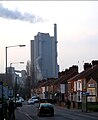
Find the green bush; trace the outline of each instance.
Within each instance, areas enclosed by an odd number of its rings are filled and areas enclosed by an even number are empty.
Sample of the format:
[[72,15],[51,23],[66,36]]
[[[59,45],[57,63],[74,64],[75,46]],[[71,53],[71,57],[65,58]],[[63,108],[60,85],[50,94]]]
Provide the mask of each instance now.
[[86,108],[88,108],[88,110],[96,112],[98,112],[98,105],[90,105]]

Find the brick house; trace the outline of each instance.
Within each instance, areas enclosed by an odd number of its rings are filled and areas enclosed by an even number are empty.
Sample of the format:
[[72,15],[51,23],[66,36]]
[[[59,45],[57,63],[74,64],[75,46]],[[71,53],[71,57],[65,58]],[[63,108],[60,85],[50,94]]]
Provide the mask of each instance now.
[[59,101],[60,103],[60,105],[64,103],[65,103],[65,99],[67,98],[68,92],[68,85],[67,80],[72,77],[76,75],[77,73],[78,75],[78,66],[73,65],[73,66],[68,69],[67,68],[64,72],[63,70],[63,73],[61,73],[61,76],[51,84],[53,87],[54,99],[55,97],[56,101]]
[[83,94],[87,94],[87,102],[98,102],[98,88],[97,90],[98,86],[98,64],[96,64],[96,61],[92,61],[92,65],[87,63],[84,64],[84,71],[82,71],[82,72],[67,80],[68,82],[68,96],[69,98],[72,103],[72,107],[79,107],[79,105],[82,101],[82,98]]

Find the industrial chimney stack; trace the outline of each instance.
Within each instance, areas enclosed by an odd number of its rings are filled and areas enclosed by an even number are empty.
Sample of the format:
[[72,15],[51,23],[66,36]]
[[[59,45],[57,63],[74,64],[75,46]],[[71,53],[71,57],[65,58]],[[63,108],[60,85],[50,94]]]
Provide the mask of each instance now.
[[55,72],[57,73],[55,73],[58,79],[58,71],[59,67],[58,69],[57,58],[57,24],[54,24],[54,37],[55,47],[54,45],[55,49]]

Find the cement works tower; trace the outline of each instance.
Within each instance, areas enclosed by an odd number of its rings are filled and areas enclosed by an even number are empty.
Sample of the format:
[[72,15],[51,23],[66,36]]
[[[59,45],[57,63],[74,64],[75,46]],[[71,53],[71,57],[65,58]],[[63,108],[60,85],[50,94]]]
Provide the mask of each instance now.
[[34,35],[34,40],[29,41],[32,43],[30,43],[31,45],[31,68],[32,68],[31,70],[33,83],[37,83],[40,79],[41,80],[49,78],[58,78],[59,67],[57,63],[57,26],[58,25],[54,24],[54,36],[50,36],[49,33],[42,33],[38,32],[38,33],[35,37]]

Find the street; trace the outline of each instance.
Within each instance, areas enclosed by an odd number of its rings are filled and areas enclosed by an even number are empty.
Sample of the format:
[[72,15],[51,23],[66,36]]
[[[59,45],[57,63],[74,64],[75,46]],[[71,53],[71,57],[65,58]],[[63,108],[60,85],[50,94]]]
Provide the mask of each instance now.
[[16,120],[98,120],[98,112],[96,113],[91,112],[85,113],[80,111],[82,110],[70,109],[69,109],[55,105],[54,106],[55,111],[54,116],[55,117],[46,116],[38,117],[37,114],[37,108],[38,104],[30,105],[29,105],[25,103],[22,107],[19,107],[16,111]]

